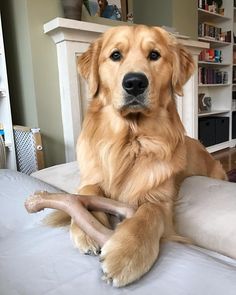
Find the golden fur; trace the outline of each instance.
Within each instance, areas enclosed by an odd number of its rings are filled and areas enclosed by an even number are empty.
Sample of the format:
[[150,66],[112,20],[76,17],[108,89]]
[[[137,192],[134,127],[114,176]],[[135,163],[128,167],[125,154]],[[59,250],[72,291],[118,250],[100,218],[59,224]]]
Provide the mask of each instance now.
[[[112,282],[114,286],[123,286],[136,280],[149,270],[158,257],[160,238],[178,239],[173,227],[173,206],[177,193],[177,187],[184,178],[191,175],[203,175],[223,179],[227,178],[221,166],[205,149],[198,141],[186,137],[184,129],[177,112],[174,98],[175,94],[182,94],[184,85],[194,71],[194,63],[192,57],[183,46],[178,43],[175,38],[160,28],[141,26],[117,27],[108,31],[90,46],[88,50],[79,57],[79,70],[81,74],[88,82],[91,99],[78,142],[77,153],[81,175],[81,186],[78,193],[94,195],[102,195],[109,198],[140,206],[135,216],[120,223],[111,239],[104,246],[101,251],[102,268],[104,272],[104,279]],[[125,92],[121,85],[125,75],[130,72],[143,73],[147,78],[149,83],[145,94],[145,107],[125,107],[124,102]],[[71,236],[76,246],[83,252],[97,254],[98,246],[79,229],[72,221],[71,228]],[[109,221],[106,215],[102,213],[95,214],[105,225],[109,226]],[[121,59],[117,61],[112,60],[111,55],[117,50],[121,55]],[[156,60],[152,60],[148,57],[153,50],[161,56]]]

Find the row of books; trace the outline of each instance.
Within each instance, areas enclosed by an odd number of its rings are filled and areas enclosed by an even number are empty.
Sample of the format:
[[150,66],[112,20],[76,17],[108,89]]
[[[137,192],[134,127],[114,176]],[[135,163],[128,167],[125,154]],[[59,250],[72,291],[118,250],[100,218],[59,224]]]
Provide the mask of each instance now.
[[199,37],[203,37],[224,42],[231,42],[231,31],[224,32],[223,33],[221,28],[220,28],[204,22],[205,23],[200,23],[198,26],[198,35]]
[[227,84],[228,82],[228,72],[219,70],[220,69],[216,69],[204,67],[199,67],[198,70],[198,80],[199,84]]
[[211,49],[206,49],[202,50],[199,56],[199,61],[213,62],[220,63],[222,62],[222,51],[217,49],[215,49],[209,48]]
[[208,5],[207,0],[198,0],[198,8],[205,9],[206,9],[206,8]]

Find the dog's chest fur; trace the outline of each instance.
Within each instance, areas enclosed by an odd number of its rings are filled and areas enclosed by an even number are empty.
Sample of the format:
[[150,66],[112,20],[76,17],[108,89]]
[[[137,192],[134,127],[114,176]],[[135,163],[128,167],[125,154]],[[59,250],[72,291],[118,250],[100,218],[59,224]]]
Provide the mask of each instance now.
[[[165,161],[158,160],[153,153],[146,148],[148,147],[142,145],[142,138],[138,138],[127,142],[111,144],[108,144],[99,150],[101,167],[103,172],[103,188],[105,193],[116,199],[127,202],[129,199],[133,201],[138,199],[156,188],[161,183],[165,180],[168,174],[171,175],[172,171],[172,167]],[[146,145],[148,145],[148,140],[144,140]]]
[[[132,203],[138,202],[148,194],[155,194],[159,187],[176,173],[184,168],[184,159],[182,151],[181,144],[177,144],[174,151],[170,148],[171,144],[154,128],[152,123],[146,128],[148,121],[140,122],[133,120],[126,120],[117,116],[110,110],[99,112],[89,114],[86,118],[84,128],[86,137],[82,134],[78,150],[79,159],[81,170],[82,185],[89,183],[96,183],[102,188],[106,195],[114,199]],[[166,133],[167,128],[163,127]],[[158,122],[156,126],[161,126]],[[167,140],[171,137],[170,133]],[[86,134],[90,134],[89,138]]]
[[166,145],[156,136],[145,134],[138,132],[138,128],[134,128],[134,126],[130,126],[119,132],[109,137],[110,132],[103,134],[96,146],[96,150],[97,160],[99,164],[99,168],[103,175],[102,187],[106,194],[113,198],[126,202],[130,200],[134,202],[153,192],[161,184],[173,175],[174,169],[172,161],[172,156]]

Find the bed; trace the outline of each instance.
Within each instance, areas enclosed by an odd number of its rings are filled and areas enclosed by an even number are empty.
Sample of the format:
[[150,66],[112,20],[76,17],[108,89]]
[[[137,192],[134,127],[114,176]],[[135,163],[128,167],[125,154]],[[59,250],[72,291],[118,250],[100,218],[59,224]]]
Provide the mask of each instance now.
[[10,170],[0,170],[0,198],[1,202],[0,211],[0,295],[31,295],[98,294],[138,294],[180,295],[219,294],[236,295],[236,287],[236,184],[200,177],[192,177],[186,180],[181,188],[179,201],[176,207],[176,220],[179,231],[193,238],[199,246],[178,244],[173,242],[163,242],[158,260],[149,273],[138,281],[124,288],[116,289],[101,280],[101,269],[98,257],[82,255],[72,246],[67,228],[51,228],[43,226],[41,221],[50,211],[49,209],[36,214],[29,215],[24,208],[25,198],[37,190],[47,190],[51,192],[56,192],[61,190],[72,192],[79,182],[79,172],[76,162],[51,167],[37,172],[30,176]]

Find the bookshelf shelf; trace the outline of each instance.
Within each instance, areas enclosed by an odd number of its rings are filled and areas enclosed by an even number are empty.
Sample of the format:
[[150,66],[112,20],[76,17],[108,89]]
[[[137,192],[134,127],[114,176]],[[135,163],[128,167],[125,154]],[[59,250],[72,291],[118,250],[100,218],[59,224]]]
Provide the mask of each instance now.
[[230,112],[231,110],[229,109],[227,110],[219,110],[205,111],[198,113],[198,117],[203,117],[216,115],[221,114],[225,114]]
[[208,147],[207,148],[208,152],[212,153],[217,151],[220,150],[228,148],[232,146],[232,145],[231,141],[228,141],[218,144]]
[[213,66],[226,67],[231,65],[228,63],[213,62],[210,61],[198,61],[198,64],[201,65],[208,65],[212,66],[211,65]]
[[230,20],[231,18],[224,15],[219,14],[211,12],[208,11],[204,9],[198,8],[198,13],[199,21],[203,22],[204,21],[221,21],[221,22]]
[[231,42],[228,42],[216,40],[214,38],[208,37],[199,37],[198,40],[201,41],[210,43],[212,47],[222,47],[226,46],[231,45]]
[[[234,43],[234,37],[233,33],[236,27],[236,10],[233,0],[223,0],[222,7],[224,10],[224,15],[222,15],[205,10],[206,1],[202,0],[197,2],[199,7],[197,10],[198,16],[198,31],[199,35],[198,40],[200,41],[209,43],[210,49],[202,52],[198,63],[199,85],[198,83],[199,102],[199,106],[201,109],[204,96],[205,98],[210,97],[211,107],[212,111],[205,111],[199,112],[197,116],[198,124],[198,133],[201,141],[201,134],[203,134],[206,127],[203,122],[214,116],[222,118],[227,124],[228,128],[224,129],[228,132],[225,137],[225,141],[221,143],[213,145],[207,148],[209,152],[214,152],[221,149],[234,146],[235,141],[232,137],[233,111],[235,110],[235,106],[232,100],[232,90],[236,90],[236,83],[233,83],[234,81],[236,70],[236,64],[233,63],[233,51],[236,50],[236,43]],[[226,83],[215,84],[211,82],[221,82],[221,80],[215,80],[215,73],[217,76],[223,74],[224,76],[222,82],[228,82]],[[204,61],[209,59],[213,60],[217,60],[217,62],[211,61]],[[233,76],[233,71],[235,72]]]
[[225,84],[200,84],[197,86],[202,87],[224,87],[232,85],[229,83]]

